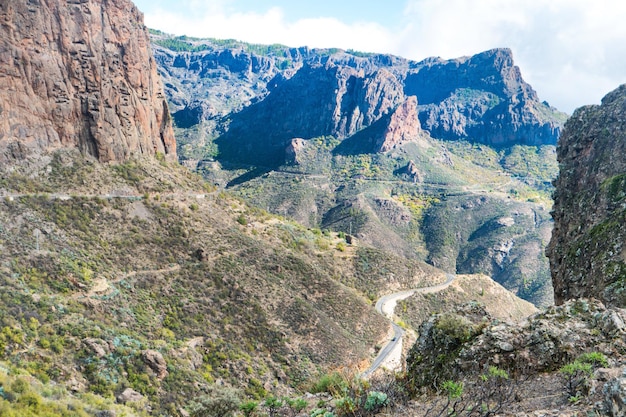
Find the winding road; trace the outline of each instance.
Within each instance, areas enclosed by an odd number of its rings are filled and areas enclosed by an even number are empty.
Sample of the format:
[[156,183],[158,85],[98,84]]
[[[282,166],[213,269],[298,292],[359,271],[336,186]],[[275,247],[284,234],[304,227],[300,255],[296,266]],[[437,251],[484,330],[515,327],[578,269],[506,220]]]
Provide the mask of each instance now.
[[378,313],[389,319],[393,329],[393,337],[380,351],[378,355],[372,364],[367,370],[363,372],[362,377],[367,378],[373,374],[377,369],[390,360],[392,353],[397,352],[401,355],[402,345],[402,341],[405,331],[402,327],[395,323],[394,318],[394,313],[397,302],[405,299],[416,293],[434,293],[442,290],[448,287],[457,277],[453,274],[447,274],[447,278],[446,282],[434,286],[412,289],[386,295],[380,298],[377,302],[375,307]]

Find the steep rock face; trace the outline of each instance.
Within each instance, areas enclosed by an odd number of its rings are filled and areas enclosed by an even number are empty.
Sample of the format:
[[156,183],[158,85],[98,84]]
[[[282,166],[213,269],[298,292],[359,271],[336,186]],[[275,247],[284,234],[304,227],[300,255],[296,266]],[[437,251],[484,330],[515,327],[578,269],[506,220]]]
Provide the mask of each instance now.
[[102,161],[122,161],[134,155],[162,153],[175,159],[176,146],[167,105],[151,53],[148,34],[143,24],[143,16],[129,0],[86,0],[65,2],[60,0],[0,0],[0,131],[0,163],[7,163],[61,147],[76,147]]
[[[391,108],[377,120],[367,127],[359,130],[357,125],[355,128],[358,132],[345,139],[340,145],[335,148],[335,153],[341,154],[385,153],[411,142],[420,144],[424,147],[431,146],[427,141],[428,134],[422,130],[417,115],[417,101],[415,96],[411,96],[399,105]],[[366,95],[362,101],[367,103],[371,96]],[[360,111],[355,106],[355,112]]]
[[339,138],[345,138],[373,124],[400,104],[405,101],[401,83],[391,72],[382,69],[368,75],[361,70],[343,66],[313,64],[304,66],[292,77],[277,83],[264,100],[250,106],[232,116],[229,131],[216,140],[224,159],[233,159],[253,163],[262,162],[269,165],[283,162],[285,148],[293,137],[310,138],[327,135],[332,135]]
[[626,305],[626,185],[626,92],[626,84],[605,96],[600,106],[588,106],[578,109],[567,123],[557,151],[560,168],[559,176],[555,183],[556,189],[553,215],[555,223],[551,241],[547,251],[550,261],[555,294],[555,301],[559,304],[569,299],[580,297],[593,297],[601,299],[607,303],[620,306]]
[[512,53],[509,49],[494,49],[474,56],[445,61],[438,58],[433,58],[420,62],[407,74],[405,82],[405,93],[417,96],[420,103],[420,119],[424,128],[428,130],[433,137],[451,140],[465,139],[496,146],[508,146],[516,144],[536,145],[555,144],[560,133],[561,122],[554,118],[555,111],[546,104],[540,102],[536,93],[523,79],[519,68],[514,65]]
[[[534,90],[525,82],[508,49],[497,49],[473,56],[447,61],[435,58],[417,62],[389,55],[374,55],[332,50],[253,45],[233,42],[227,45],[210,40],[191,40],[153,35],[156,56],[178,127],[185,129],[199,125],[210,140],[220,137],[220,152],[227,158],[247,158],[249,162],[263,163],[268,154],[249,151],[261,147],[253,142],[266,141],[274,149],[271,153],[275,158],[292,137],[310,138],[312,134],[334,135],[339,138],[345,138],[371,125],[411,96],[417,96],[417,112],[421,127],[435,138],[451,140],[461,139],[504,147],[516,144],[538,145],[555,143],[566,116],[540,101]],[[251,122],[260,123],[253,129],[263,135],[248,135],[245,129],[232,132],[228,130]],[[251,120],[246,111],[249,107],[264,115],[272,123]],[[168,42],[174,42],[176,51],[167,49]],[[200,149],[188,153],[198,159]],[[285,129],[293,130],[283,135]],[[298,124],[303,128],[293,129]]]
[[417,100],[415,96],[411,96],[392,113],[384,133],[378,141],[377,146],[380,152],[385,152],[409,142],[415,141],[423,134],[417,115]]
[[153,43],[154,54],[176,124],[180,127],[188,127],[199,123],[204,120],[224,116],[233,111],[238,111],[251,104],[252,100],[267,93],[267,84],[281,72],[280,63],[273,59],[244,51],[240,49],[211,49],[200,52],[173,51]]

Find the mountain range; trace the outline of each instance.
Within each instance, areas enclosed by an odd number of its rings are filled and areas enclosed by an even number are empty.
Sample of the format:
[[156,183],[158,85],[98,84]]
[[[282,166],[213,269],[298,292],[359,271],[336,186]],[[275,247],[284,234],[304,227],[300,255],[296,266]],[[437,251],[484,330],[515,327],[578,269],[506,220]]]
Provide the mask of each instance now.
[[389,55],[365,54],[349,51],[254,45],[239,42],[173,37],[153,30],[151,37],[155,55],[172,111],[179,142],[180,160],[213,182],[228,187],[250,203],[312,227],[327,228],[351,234],[366,243],[425,261],[451,272],[487,274],[522,297],[542,306],[553,302],[547,260],[543,253],[549,239],[551,224],[548,212],[552,178],[556,175],[555,145],[566,116],[538,99],[536,92],[524,81],[509,49],[495,49],[473,56],[450,60],[432,58],[417,62]]
[[[581,107],[563,126],[565,116],[538,99],[504,48],[449,61],[433,58],[417,63],[393,56],[174,37],[144,28],[140,11],[129,1],[0,0],[0,305],[0,414],[8,416],[122,416],[285,415],[294,416],[377,415],[593,415],[622,416],[626,412],[623,218],[625,187],[622,149],[626,91],[623,86],[606,96],[601,105]],[[404,372],[361,375],[385,346],[399,346],[396,362]],[[390,292],[396,297],[389,320],[376,312],[375,301]],[[556,172],[552,228],[549,195]]]

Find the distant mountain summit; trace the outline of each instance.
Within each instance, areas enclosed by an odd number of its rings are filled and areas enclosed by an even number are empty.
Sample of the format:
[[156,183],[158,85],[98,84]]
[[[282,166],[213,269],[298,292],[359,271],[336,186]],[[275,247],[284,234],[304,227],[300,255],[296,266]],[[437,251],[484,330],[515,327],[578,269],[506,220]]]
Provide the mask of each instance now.
[[464,139],[499,147],[518,144],[533,145],[556,144],[564,121],[564,116],[544,102],[540,102],[536,93],[530,85],[523,80],[519,67],[515,66],[511,49],[502,48],[487,51],[473,56],[450,60],[428,59],[419,63],[407,73],[404,83],[406,92],[417,96],[421,105],[419,118],[425,129],[429,131],[433,137],[450,140]]
[[[418,62],[388,55],[366,54],[349,51],[253,45],[230,41],[204,40],[181,37],[176,39],[157,32],[153,37],[159,70],[166,80],[166,92],[174,109],[174,116],[179,127],[190,128],[202,123],[209,138],[215,139],[222,159],[269,165],[280,164],[285,160],[284,150],[293,138],[309,138],[328,135],[344,140],[369,127],[395,111],[412,97],[417,99],[416,123],[434,138],[467,141],[501,147],[519,144],[532,145],[555,144],[566,116],[539,99],[532,87],[524,81],[509,49],[495,49],[474,56],[450,60],[431,58]],[[365,134],[362,150],[377,150],[371,144],[381,140]]]
[[176,147],[168,108],[151,50],[147,31],[143,25],[143,16],[129,0],[102,1],[86,0],[69,2],[58,0],[43,1],[1,0],[0,6],[0,164],[39,155],[46,151],[61,148],[76,147],[102,161],[123,161],[134,155],[161,153],[175,159]]

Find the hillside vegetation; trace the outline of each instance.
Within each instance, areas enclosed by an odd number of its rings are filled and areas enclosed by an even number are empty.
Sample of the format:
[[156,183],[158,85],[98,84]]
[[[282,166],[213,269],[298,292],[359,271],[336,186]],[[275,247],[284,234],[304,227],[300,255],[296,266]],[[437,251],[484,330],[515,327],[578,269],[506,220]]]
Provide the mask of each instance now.
[[[514,154],[535,154],[537,159],[527,158],[523,167],[505,152],[499,153],[484,145],[473,146],[425,139],[421,144],[409,144],[384,154],[341,154],[337,150],[341,142],[329,136],[308,141],[297,154],[293,163],[270,170],[254,170],[213,162],[203,165],[200,171],[211,182],[227,186],[235,193],[252,204],[268,211],[292,218],[311,227],[328,228],[356,236],[363,243],[398,253],[407,258],[425,261],[448,272],[465,274],[480,273],[488,275],[521,297],[538,305],[550,305],[552,299],[547,260],[543,252],[548,242],[551,228],[548,171],[541,165],[553,157],[549,149],[539,149],[520,146]],[[544,174],[517,176],[519,171],[536,171]],[[478,157],[488,159],[491,154],[494,160],[491,165]],[[501,164],[508,160],[508,173]],[[420,167],[411,173],[409,166]]]
[[157,160],[138,160],[116,165],[102,165],[71,152],[58,152],[35,173],[17,170],[4,176],[0,206],[0,298],[0,357],[13,367],[45,383],[55,381],[82,398],[88,393],[117,399],[128,387],[140,394],[135,409],[171,414],[216,383],[238,386],[246,397],[261,399],[272,393],[300,392],[326,371],[346,367],[357,371],[368,365],[389,327],[370,304],[381,292],[443,281],[443,274],[424,264],[366,247],[354,248],[335,232],[310,229],[255,208],[211,187],[186,169]]

